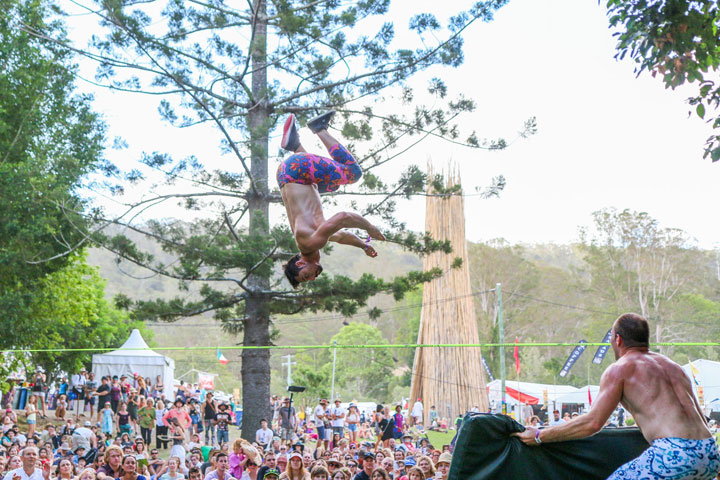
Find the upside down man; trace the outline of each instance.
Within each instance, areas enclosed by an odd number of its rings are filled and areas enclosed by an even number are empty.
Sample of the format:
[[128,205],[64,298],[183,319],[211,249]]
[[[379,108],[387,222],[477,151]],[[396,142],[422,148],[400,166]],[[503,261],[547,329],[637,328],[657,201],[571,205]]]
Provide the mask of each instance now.
[[277,171],[277,178],[290,225],[300,252],[285,264],[284,272],[292,286],[296,288],[300,283],[315,280],[322,271],[319,251],[330,241],[362,248],[369,257],[377,257],[375,249],[367,242],[342,228],[358,228],[366,230],[372,239],[385,240],[380,230],[358,214],[350,212],[340,212],[325,220],[319,193],[335,192],[340,186],[355,183],[361,178],[362,171],[351,153],[327,132],[327,127],[335,112],[330,111],[308,121],[307,125],[321,140],[327,149],[331,158],[322,157],[308,152],[301,145],[295,118],[291,113],[285,122],[281,147],[294,153],[282,162]]

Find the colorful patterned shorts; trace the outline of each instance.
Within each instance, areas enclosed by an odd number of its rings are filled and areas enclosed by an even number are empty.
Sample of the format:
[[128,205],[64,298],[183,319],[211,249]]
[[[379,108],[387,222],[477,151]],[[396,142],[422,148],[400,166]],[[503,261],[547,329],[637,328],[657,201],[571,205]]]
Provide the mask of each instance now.
[[335,192],[340,186],[354,183],[358,181],[362,175],[362,171],[352,154],[344,147],[338,144],[329,149],[329,153],[332,158],[327,158],[308,153],[297,153],[290,156],[281,163],[277,171],[277,181],[280,188],[289,183],[294,183],[307,185],[316,184],[320,193]]
[[671,480],[709,480],[714,479],[720,470],[720,457],[714,437],[703,440],[696,440],[671,437],[654,440],[647,450],[637,458],[620,467],[607,480],[631,479],[636,480],[664,479]]

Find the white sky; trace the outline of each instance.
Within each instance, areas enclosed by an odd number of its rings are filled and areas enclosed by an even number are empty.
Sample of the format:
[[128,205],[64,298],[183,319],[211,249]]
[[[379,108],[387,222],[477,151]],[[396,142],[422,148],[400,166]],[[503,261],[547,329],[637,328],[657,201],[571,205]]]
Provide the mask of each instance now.
[[[614,61],[614,43],[603,8],[594,1],[560,0],[511,0],[490,24],[476,23],[465,36],[465,64],[459,68],[436,71],[455,92],[461,92],[479,102],[477,112],[463,120],[483,136],[512,138],[527,117],[537,116],[539,133],[527,140],[520,140],[505,152],[485,153],[434,141],[414,148],[399,163],[425,163],[429,156],[438,164],[451,160],[459,167],[466,190],[489,183],[490,177],[503,174],[509,183],[499,199],[466,198],[467,240],[476,241],[502,237],[512,242],[570,242],[576,240],[579,226],[591,224],[591,212],[607,207],[646,211],[664,226],[682,228],[707,248],[720,245],[720,226],[716,211],[720,202],[720,166],[702,158],[703,144],[711,129],[700,119],[689,116],[685,99],[693,90],[666,91],[661,81],[645,74],[636,79],[631,61]],[[81,82],[80,87],[96,93],[96,108],[105,115],[112,136],[121,135],[132,148],[109,156],[128,168],[141,151],[168,151],[180,154],[196,153],[203,160],[221,157],[216,147],[218,135],[209,130],[179,131],[160,122],[157,115],[157,97],[133,96],[90,88]],[[448,14],[467,7],[470,2],[395,0],[391,14],[398,32],[404,30],[410,14],[431,10],[444,23]],[[424,230],[424,198],[401,203],[399,216],[413,230]],[[76,29],[74,36],[88,34]]]

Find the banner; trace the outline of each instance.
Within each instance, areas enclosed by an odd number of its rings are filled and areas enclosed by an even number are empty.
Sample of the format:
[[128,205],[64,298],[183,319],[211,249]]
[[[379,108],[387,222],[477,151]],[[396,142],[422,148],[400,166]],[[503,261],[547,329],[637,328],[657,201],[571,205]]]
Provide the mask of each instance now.
[[[585,345],[578,345],[573,349],[561,370],[559,374],[562,378],[563,377],[567,376],[572,367],[586,349],[588,347]],[[588,343],[584,339],[577,342],[583,344]]]
[[[597,350],[592,361],[595,364],[600,364],[602,363],[607,352],[610,347],[608,346],[600,346]],[[610,329],[605,336],[602,341],[602,343],[609,343],[612,329]]]
[[481,360],[486,372],[487,373],[490,380],[490,381],[494,381],[495,379],[488,365],[484,356],[481,356]]
[[519,355],[519,350],[517,345],[518,343],[518,337],[516,336],[515,340],[514,355],[516,370],[516,374],[519,375],[521,370],[520,366]]
[[198,382],[201,389],[210,390],[214,390],[214,375],[210,374],[198,374]]

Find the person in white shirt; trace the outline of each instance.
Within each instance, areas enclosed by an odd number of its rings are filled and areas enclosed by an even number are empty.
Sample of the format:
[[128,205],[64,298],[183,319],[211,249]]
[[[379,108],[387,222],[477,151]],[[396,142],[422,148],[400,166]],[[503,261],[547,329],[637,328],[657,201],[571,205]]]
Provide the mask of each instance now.
[[333,435],[339,434],[342,439],[343,435],[343,431],[345,420],[346,412],[341,406],[341,400],[336,398],[335,403],[335,407],[331,408],[329,412],[332,420],[332,431]]
[[268,427],[268,423],[266,419],[261,419],[261,428],[256,431],[256,441],[258,445],[262,450],[266,450],[269,446],[272,441],[273,436],[273,432]]
[[51,467],[52,467],[51,462],[47,462],[44,464],[42,469],[34,467],[38,461],[39,453],[37,447],[33,446],[25,447],[21,453],[22,467],[12,470],[5,474],[4,480],[49,480]]
[[421,401],[421,398],[417,398],[417,401],[415,402],[411,411],[411,415],[413,419],[415,425],[423,425],[423,405]]
[[554,418],[549,421],[549,426],[561,425],[567,422],[561,418],[560,417],[560,413],[557,409],[553,411],[553,416]]
[[325,449],[327,449],[329,440],[326,434],[325,427],[325,423],[327,420],[327,411],[326,411],[328,403],[327,399],[320,399],[319,404],[315,408],[313,414],[313,419],[315,423],[317,429],[318,435],[318,439],[316,449],[323,445]]

